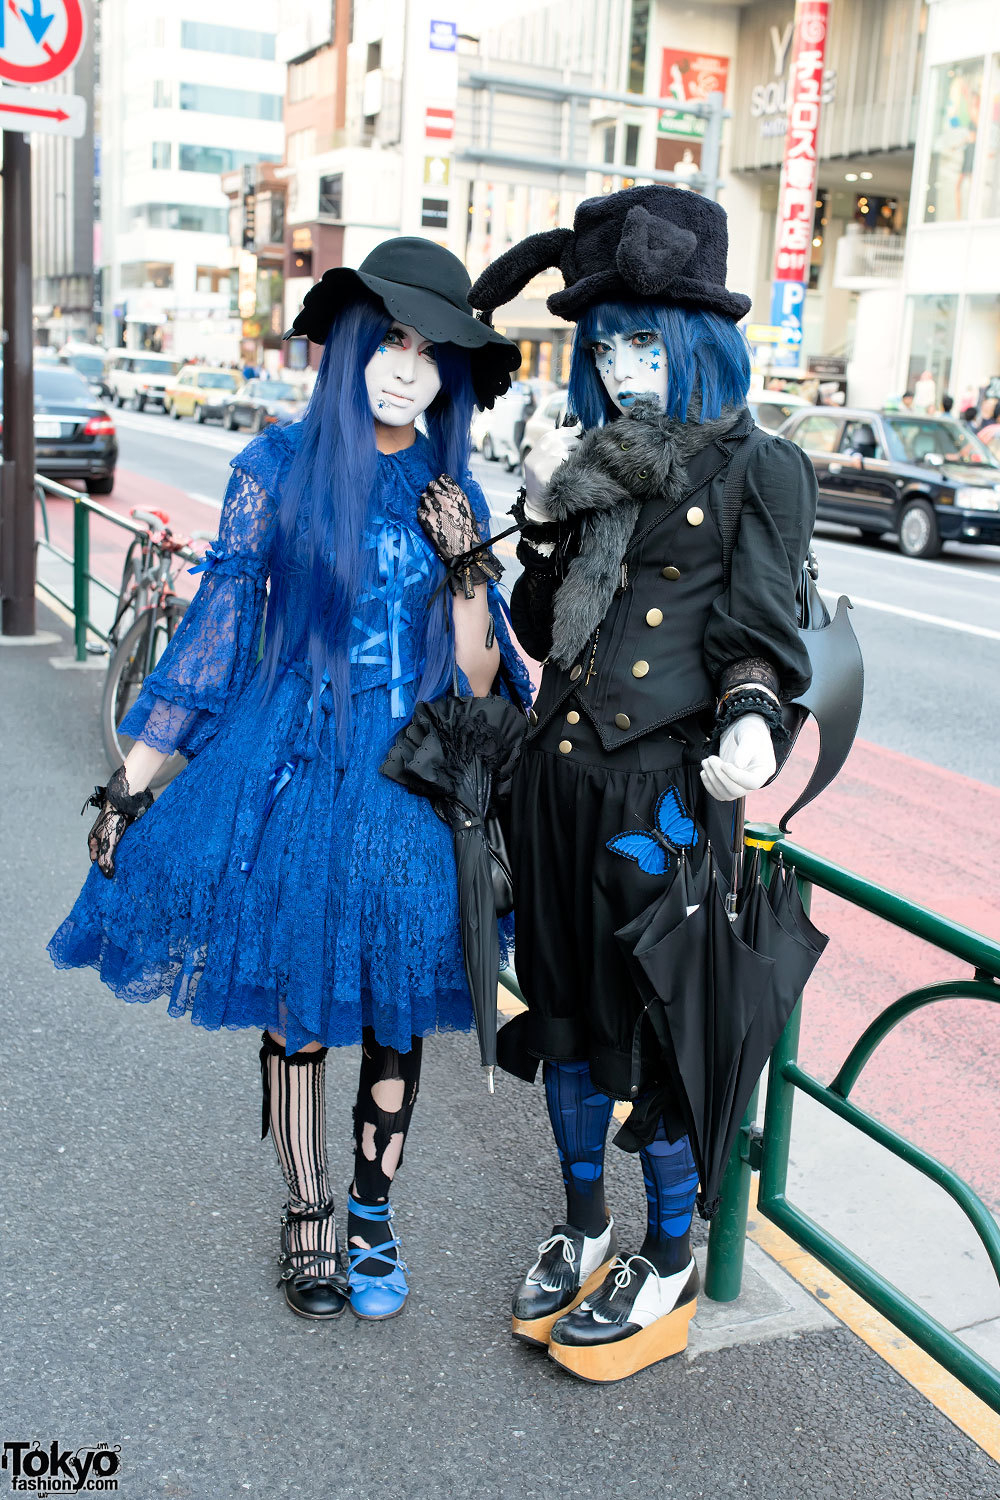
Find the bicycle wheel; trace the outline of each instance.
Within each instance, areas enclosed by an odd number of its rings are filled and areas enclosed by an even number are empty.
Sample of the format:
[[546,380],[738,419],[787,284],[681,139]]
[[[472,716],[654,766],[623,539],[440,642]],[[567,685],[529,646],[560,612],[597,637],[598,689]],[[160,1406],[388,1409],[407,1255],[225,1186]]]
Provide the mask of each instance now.
[[141,606],[140,580],[142,573],[143,559],[142,540],[136,536],[130,544],[125,557],[114,622],[109,633],[113,651],[131,628],[139,614]]
[[[129,736],[119,735],[117,727],[136,701],[146,676],[156,665],[169,643],[187,607],[187,600],[173,600],[165,609],[147,609],[135,620],[112,656],[104,686],[101,708],[101,727],[105,751],[112,768],[118,768],[134,742]],[[187,762],[176,752],[166,762],[149,784],[154,788],[164,787],[175,777]]]

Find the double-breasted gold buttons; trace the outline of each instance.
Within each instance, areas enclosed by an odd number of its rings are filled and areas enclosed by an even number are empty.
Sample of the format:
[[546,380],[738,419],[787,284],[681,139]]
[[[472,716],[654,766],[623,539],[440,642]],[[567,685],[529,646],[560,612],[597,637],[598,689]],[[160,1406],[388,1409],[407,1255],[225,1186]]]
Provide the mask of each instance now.
[[631,726],[631,721],[628,715],[624,713],[620,713],[615,716],[615,725],[621,730],[628,730]]
[[574,682],[577,681],[582,674],[583,669],[580,664],[575,664],[569,672],[569,679]]
[[666,580],[675,581],[681,577],[680,571],[675,565],[667,565],[661,571],[661,576]]
[[572,725],[578,724],[580,720],[580,716],[579,712],[575,710],[571,710],[566,715],[566,723]]
[[572,744],[569,740],[565,739],[559,742],[558,748],[561,753],[566,754],[570,753],[573,748]]
[[636,678],[643,678],[649,673],[649,662],[640,659],[633,663],[631,670],[632,675]]
[[647,611],[645,618],[648,626],[653,627],[661,625],[664,617],[661,609],[655,607]]
[[693,506],[686,512],[686,519],[688,523],[693,526],[699,526],[704,520],[704,512],[701,507]]

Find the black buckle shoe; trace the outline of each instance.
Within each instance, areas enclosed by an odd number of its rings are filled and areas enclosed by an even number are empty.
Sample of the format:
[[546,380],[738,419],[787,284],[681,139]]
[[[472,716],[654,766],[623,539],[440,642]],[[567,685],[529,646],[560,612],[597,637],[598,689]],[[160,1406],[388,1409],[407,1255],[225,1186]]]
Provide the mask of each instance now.
[[341,1315],[347,1307],[349,1288],[338,1239],[334,1228],[334,1250],[291,1250],[289,1229],[302,1223],[326,1221],[334,1214],[334,1201],[330,1200],[313,1210],[294,1212],[286,1204],[281,1219],[281,1252],[277,1260],[282,1269],[278,1285],[283,1287],[286,1301],[293,1312],[300,1316],[316,1320],[331,1320]]

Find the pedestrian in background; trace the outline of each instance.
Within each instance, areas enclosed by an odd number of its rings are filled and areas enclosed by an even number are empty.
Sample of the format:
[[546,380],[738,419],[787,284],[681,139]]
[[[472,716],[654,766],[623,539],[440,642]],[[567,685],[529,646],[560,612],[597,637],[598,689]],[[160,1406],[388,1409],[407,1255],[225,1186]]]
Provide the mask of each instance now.
[[[468,473],[470,412],[507,390],[519,350],[472,315],[468,275],[453,254],[425,240],[396,239],[374,250],[358,272],[338,267],[310,291],[293,329],[325,347],[313,396],[301,423],[267,428],[234,459],[217,542],[201,564],[206,576],[171,643],[120,728],[136,741],[125,762],[92,800],[101,810],[88,838],[92,867],[81,895],[48,947],[58,967],[95,966],[116,995],[133,1002],[167,997],[169,1012],[208,1030],[262,1028],[263,1133],[271,1132],[289,1195],[281,1220],[281,1277],[288,1306],[304,1317],[330,1320],[349,1306],[360,1319],[384,1319],[402,1311],[409,1290],[388,1201],[417,1096],[423,1038],[439,1030],[471,1029],[472,1015],[461,950],[452,834],[428,803],[378,773],[386,749],[420,698],[434,698],[456,681],[464,693],[489,693],[503,653],[513,691],[529,687],[492,585],[500,569],[487,553],[460,591],[450,561],[478,544],[489,520],[484,498]],[[354,1173],[347,1205],[348,1275],[344,1276],[325,1135],[326,1049],[360,1043],[362,1054],[355,1111]],[[175,750],[191,762],[153,804],[148,783]]]

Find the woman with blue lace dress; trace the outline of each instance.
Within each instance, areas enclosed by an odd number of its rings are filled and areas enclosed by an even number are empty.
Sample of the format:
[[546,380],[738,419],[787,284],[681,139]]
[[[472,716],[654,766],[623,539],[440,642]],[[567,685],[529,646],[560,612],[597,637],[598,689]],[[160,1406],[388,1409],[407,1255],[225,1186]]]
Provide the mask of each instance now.
[[[82,893],[48,947],[59,967],[94,966],[117,995],[130,1002],[168,997],[168,1011],[208,1030],[262,1028],[263,1133],[272,1135],[289,1195],[282,1217],[282,1279],[288,1306],[304,1317],[330,1319],[349,1306],[362,1319],[382,1319],[402,1311],[408,1291],[387,1201],[416,1099],[423,1037],[436,1031],[471,1029],[472,1015],[462,961],[451,833],[427,803],[379,774],[379,763],[416,704],[450,688],[485,695],[500,671],[513,693],[528,689],[526,674],[510,643],[490,553],[459,577],[448,565],[488,535],[488,509],[468,470],[470,412],[507,389],[519,352],[470,312],[468,275],[455,256],[424,240],[396,239],[377,247],[358,270],[329,271],[308,295],[293,330],[326,345],[313,397],[301,423],[260,433],[233,461],[217,542],[204,560],[202,583],[172,642],[120,728],[136,740],[123,765],[92,801],[101,809],[89,839],[92,867]],[[327,1048],[360,1043],[362,1051],[347,1229],[349,1273],[343,1274],[325,1142],[324,1072]],[[191,762],[154,803],[147,785],[175,750]]]

